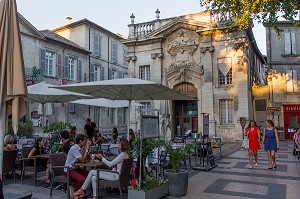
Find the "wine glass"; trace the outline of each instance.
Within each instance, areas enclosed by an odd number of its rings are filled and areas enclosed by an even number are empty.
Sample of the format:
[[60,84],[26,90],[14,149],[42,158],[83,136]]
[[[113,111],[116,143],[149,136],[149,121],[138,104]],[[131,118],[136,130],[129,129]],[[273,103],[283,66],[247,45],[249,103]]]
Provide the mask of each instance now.
[[93,152],[91,155],[91,163],[93,163],[95,159],[95,154]]

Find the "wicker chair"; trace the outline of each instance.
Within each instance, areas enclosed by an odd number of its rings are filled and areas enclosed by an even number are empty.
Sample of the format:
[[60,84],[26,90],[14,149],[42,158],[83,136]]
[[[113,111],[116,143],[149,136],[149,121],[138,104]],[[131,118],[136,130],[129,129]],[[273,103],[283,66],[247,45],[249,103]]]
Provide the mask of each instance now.
[[7,150],[3,151],[3,159],[6,161],[3,161],[3,173],[13,172],[14,180],[15,184],[16,183],[15,170],[15,163],[17,156],[18,150]]
[[[25,170],[27,170],[31,172],[34,172],[34,185],[37,186],[37,172],[44,171],[47,169],[45,167],[37,166],[36,165],[36,158],[30,159],[32,158],[28,158],[28,156],[32,148],[23,147],[21,152],[22,154],[22,159],[20,159],[21,169],[22,167],[21,174],[21,181],[23,184],[23,179],[25,174]],[[33,161],[33,167],[30,163],[30,161]]]
[[[65,153],[60,153],[58,154],[51,154],[50,157],[50,163],[51,179],[50,198],[52,198],[53,186],[55,182],[64,183],[67,185],[67,198],[69,199],[70,197],[70,189],[69,167],[65,167],[66,155]],[[64,170],[64,168],[67,168],[67,175],[65,175]]]
[[[130,172],[132,165],[132,159],[124,159],[122,163],[122,166],[121,171],[119,176],[119,180],[115,181],[106,180],[100,179],[97,180],[96,187],[96,198],[99,198],[98,194],[99,196],[98,190],[99,192],[99,186],[102,185],[105,187],[114,188],[118,188],[119,190],[121,199],[123,198],[122,195],[122,188],[127,187],[128,186],[130,181],[129,176],[130,178]],[[99,176],[99,173],[102,171],[116,173],[118,173],[114,171],[110,170],[97,169],[97,176]]]

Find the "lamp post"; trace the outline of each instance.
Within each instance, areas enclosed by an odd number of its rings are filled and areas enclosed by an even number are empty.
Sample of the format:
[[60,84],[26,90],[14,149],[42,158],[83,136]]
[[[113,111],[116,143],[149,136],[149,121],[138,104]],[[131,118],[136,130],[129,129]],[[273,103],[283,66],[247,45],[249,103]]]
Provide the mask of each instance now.
[[240,117],[240,122],[242,129],[242,136],[244,140],[244,130],[246,122],[246,117]]

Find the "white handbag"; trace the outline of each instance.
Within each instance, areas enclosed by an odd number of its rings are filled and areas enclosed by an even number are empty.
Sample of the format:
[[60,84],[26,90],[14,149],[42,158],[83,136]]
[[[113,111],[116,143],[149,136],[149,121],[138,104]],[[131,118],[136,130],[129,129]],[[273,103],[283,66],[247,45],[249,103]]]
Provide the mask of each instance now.
[[246,136],[243,140],[242,145],[243,148],[245,149],[249,149],[249,141],[247,137]]

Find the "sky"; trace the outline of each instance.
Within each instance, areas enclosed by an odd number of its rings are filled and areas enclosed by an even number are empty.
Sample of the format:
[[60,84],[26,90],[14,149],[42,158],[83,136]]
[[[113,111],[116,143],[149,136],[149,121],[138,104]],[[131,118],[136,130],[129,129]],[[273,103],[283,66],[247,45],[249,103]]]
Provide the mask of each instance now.
[[[119,33],[127,38],[128,36],[129,30],[127,25],[130,24],[130,16],[133,12],[135,16],[135,23],[147,22],[155,19],[155,11],[159,9],[161,19],[199,12],[205,9],[199,5],[199,0],[111,0],[107,1],[101,0],[17,0],[18,12],[22,14],[31,24],[39,30],[52,29],[65,25],[66,21],[66,17],[72,17],[73,22],[86,18],[91,21],[115,33]],[[253,31],[258,46],[262,54],[266,55],[266,40],[265,29],[262,24],[255,23]]]

